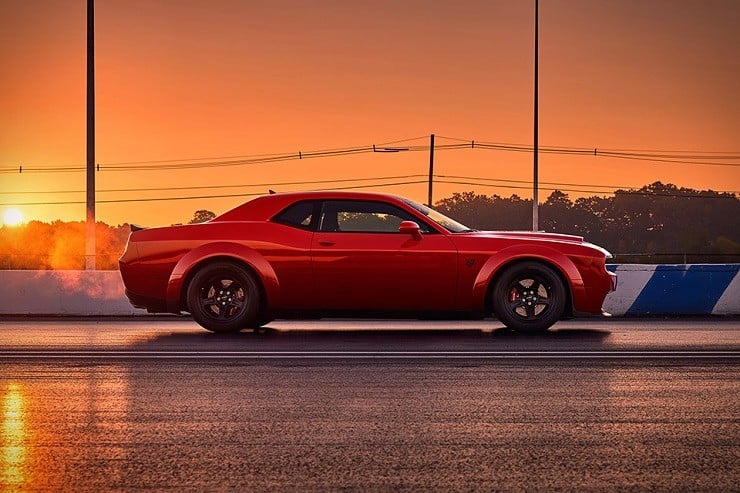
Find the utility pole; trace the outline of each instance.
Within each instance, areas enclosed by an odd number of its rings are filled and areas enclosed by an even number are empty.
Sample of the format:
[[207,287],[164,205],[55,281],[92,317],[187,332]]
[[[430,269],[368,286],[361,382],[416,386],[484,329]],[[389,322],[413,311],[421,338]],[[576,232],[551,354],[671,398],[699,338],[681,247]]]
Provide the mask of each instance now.
[[434,157],[434,147],[435,135],[431,133],[430,138],[430,146],[429,169],[428,196],[428,206],[432,208],[433,202],[433,179]]
[[86,185],[86,227],[85,270],[95,270],[96,256],[96,245],[95,192],[95,108],[94,55],[94,0],[87,0],[87,122]]
[[533,166],[533,202],[532,225],[533,231],[538,231],[538,141],[538,0],[535,0],[535,26],[534,49],[534,123]]

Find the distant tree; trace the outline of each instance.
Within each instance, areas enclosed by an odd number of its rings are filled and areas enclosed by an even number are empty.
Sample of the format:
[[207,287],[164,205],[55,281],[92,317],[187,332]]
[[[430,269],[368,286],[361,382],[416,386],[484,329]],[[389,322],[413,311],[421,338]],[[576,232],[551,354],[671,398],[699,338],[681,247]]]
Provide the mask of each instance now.
[[[578,234],[618,255],[618,260],[632,262],[680,262],[686,259],[690,262],[737,262],[740,251],[740,201],[735,194],[708,190],[702,191],[656,182],[635,190],[617,190],[612,197],[585,197],[572,201],[562,191],[553,191],[540,208],[540,228],[546,231]],[[436,203],[437,209],[473,228],[493,230],[528,229],[531,223],[531,200],[524,200],[514,194],[509,198],[464,192],[455,194]]]
[[486,213],[493,209],[493,199],[485,195],[479,194],[472,192],[465,192],[461,193],[453,193],[452,197],[445,198],[436,203],[436,207],[441,213],[453,216],[454,219],[475,228],[482,228],[489,218]]
[[208,210],[197,210],[194,214],[192,219],[190,220],[188,224],[194,224],[206,222],[216,217],[216,214]]
[[486,230],[517,230],[526,229],[531,222],[532,201],[519,198],[516,194],[508,198],[503,198],[497,195],[488,196],[471,192],[455,193],[451,197],[440,200],[435,205],[437,210],[472,228]]
[[573,204],[569,199],[568,195],[558,190],[554,190],[541,206],[540,213],[541,218],[539,227],[544,231],[553,232],[568,232],[567,228],[573,233],[581,233],[573,229]]

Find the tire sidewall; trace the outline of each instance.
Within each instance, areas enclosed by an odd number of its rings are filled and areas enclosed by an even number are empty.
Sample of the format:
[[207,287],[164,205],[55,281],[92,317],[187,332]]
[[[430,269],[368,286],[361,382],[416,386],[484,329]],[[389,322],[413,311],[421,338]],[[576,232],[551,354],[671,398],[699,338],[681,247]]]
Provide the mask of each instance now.
[[[229,262],[216,262],[200,267],[188,284],[186,295],[188,308],[194,320],[203,327],[213,332],[237,332],[245,328],[255,325],[259,315],[260,299],[260,294],[257,283],[252,275],[245,267]],[[208,283],[215,275],[233,279],[241,285],[245,292],[245,304],[241,311],[236,317],[226,320],[219,320],[210,315],[200,304],[201,291],[204,287],[204,283]]]
[[[565,310],[567,296],[565,284],[554,269],[538,262],[528,261],[513,265],[505,269],[498,278],[492,290],[492,305],[495,316],[510,329],[526,332],[538,332],[545,331],[562,318]],[[547,284],[551,300],[551,303],[542,314],[534,319],[528,320],[515,313],[508,302],[509,290],[514,281],[529,276],[534,277]]]

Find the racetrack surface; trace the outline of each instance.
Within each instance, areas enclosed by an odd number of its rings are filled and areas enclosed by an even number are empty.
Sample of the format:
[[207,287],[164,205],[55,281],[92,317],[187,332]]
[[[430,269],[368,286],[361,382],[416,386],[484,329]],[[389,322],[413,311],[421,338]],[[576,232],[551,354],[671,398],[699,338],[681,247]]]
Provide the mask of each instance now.
[[274,322],[267,331],[226,336],[207,333],[188,320],[152,317],[145,319],[0,319],[0,420],[0,490],[97,491],[124,490],[231,491],[422,491],[579,490],[732,491],[740,485],[740,323],[734,319],[620,320],[593,319],[561,323],[552,332],[535,336],[512,333],[491,322],[342,321]]

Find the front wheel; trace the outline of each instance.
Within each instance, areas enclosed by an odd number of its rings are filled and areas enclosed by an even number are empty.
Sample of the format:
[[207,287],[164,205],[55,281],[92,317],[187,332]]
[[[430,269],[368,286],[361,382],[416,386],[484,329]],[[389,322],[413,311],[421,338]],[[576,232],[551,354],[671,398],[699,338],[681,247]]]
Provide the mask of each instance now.
[[543,264],[529,261],[516,264],[506,269],[497,280],[492,291],[492,303],[494,312],[498,319],[508,327],[515,330],[534,332],[544,331],[561,319],[564,313],[567,296],[565,284],[553,269]]
[[237,332],[247,327],[256,326],[260,304],[260,292],[258,286],[251,273],[243,267],[229,262],[217,262],[206,266],[197,271],[188,285],[187,294],[187,301],[190,312],[197,323],[209,330],[215,332]]

